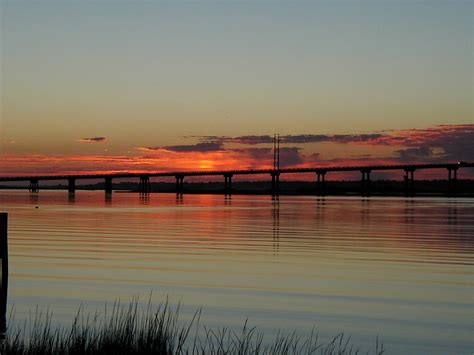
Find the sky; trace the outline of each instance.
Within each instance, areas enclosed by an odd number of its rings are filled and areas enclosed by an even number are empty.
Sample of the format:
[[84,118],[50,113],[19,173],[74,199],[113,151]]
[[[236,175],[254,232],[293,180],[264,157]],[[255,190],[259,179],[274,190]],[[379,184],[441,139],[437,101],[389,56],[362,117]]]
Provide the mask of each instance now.
[[272,166],[271,138],[275,132],[282,136],[281,162],[283,167],[379,164],[405,162],[435,162],[474,161],[474,2],[461,0],[259,1],[148,1],[74,0],[50,1],[0,0],[1,82],[0,175],[18,175],[126,171],[157,171],[267,168]]

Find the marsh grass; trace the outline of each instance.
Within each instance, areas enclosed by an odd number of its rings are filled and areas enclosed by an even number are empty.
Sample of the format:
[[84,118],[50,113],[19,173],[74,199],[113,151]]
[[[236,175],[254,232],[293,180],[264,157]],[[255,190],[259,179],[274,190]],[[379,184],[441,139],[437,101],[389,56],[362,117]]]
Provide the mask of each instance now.
[[[52,313],[48,311],[42,312],[37,309],[30,316],[30,320],[21,326],[7,330],[3,347],[3,354],[40,355],[62,354],[66,355],[87,354],[204,354],[305,354],[342,355],[371,354],[380,355],[384,353],[384,346],[376,340],[373,351],[362,352],[351,343],[351,339],[342,333],[335,336],[330,342],[324,343],[319,341],[318,334],[314,332],[306,339],[300,338],[295,332],[287,334],[279,333],[268,343],[264,338],[264,334],[251,327],[245,322],[241,331],[237,332],[226,327],[211,329],[200,325],[201,309],[196,312],[189,322],[179,322],[179,305],[172,309],[167,301],[154,308],[150,300],[145,308],[140,308],[138,300],[134,300],[127,305],[122,305],[116,301],[110,308],[106,306],[104,312],[85,313],[82,307],[78,310],[70,327],[54,327],[52,321]],[[12,323],[12,315],[8,323]]]

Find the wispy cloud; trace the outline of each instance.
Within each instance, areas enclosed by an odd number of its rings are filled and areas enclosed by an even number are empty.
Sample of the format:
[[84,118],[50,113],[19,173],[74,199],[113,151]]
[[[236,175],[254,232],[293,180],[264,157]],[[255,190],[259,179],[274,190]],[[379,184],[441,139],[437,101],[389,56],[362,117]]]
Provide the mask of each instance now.
[[101,143],[106,141],[106,137],[104,137],[100,136],[102,137],[98,137],[82,138],[77,141],[84,142],[88,142]]
[[[295,144],[318,143],[325,142],[348,143],[359,143],[372,142],[385,136],[385,134],[379,133],[372,133],[370,134],[310,134],[284,135],[280,136],[281,142],[287,144]],[[243,136],[238,136],[234,137],[228,136],[188,136],[188,138],[196,138],[201,142],[207,142],[211,141],[214,142],[239,144],[246,145],[269,144],[273,142],[273,136],[269,135],[245,135]]]
[[[285,135],[281,136],[281,144],[291,144],[302,145],[312,143],[330,143],[348,145],[353,144],[357,145],[394,147],[393,158],[403,162],[412,162],[424,160],[432,161],[473,160],[474,154],[474,124],[460,124],[456,125],[438,125],[423,129],[387,130],[380,132],[360,134],[311,134]],[[203,144],[211,143],[224,147],[229,144],[238,145],[252,145],[271,144],[274,136],[268,135],[245,135],[243,136],[193,136]]]
[[209,142],[203,142],[195,144],[187,145],[160,146],[146,147],[141,147],[137,149],[147,151],[158,151],[163,150],[175,152],[205,152],[218,151],[223,149],[223,142],[207,141]]
[[394,131],[387,131],[389,134],[372,142],[373,145],[384,145],[404,148],[394,151],[402,161],[427,160],[442,160],[446,161],[457,160],[473,160],[474,156],[474,124],[462,124],[460,125],[440,125],[431,127],[424,129],[414,129]]
[[[195,143],[186,145],[150,146],[138,148],[126,155],[70,155],[6,154],[0,155],[0,159],[2,167],[0,175],[16,175],[38,173],[43,174],[130,171],[138,172],[157,171],[216,170],[247,169],[267,169],[273,166],[272,135],[236,137],[216,136],[199,137]],[[311,134],[291,135],[283,136],[280,152],[281,167],[304,167],[350,165],[369,165],[426,162],[454,162],[459,160],[474,161],[474,123],[462,125],[443,125],[420,129],[414,129],[385,131],[381,133],[320,135]],[[87,142],[104,142],[105,137],[83,138]],[[319,142],[331,144],[318,145]]]

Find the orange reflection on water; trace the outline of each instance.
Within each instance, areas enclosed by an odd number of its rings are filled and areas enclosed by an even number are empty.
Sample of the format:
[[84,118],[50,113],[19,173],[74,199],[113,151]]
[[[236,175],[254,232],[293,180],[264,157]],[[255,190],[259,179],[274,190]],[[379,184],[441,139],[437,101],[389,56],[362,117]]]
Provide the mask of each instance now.
[[359,344],[372,344],[374,334],[378,333],[396,349],[412,343],[412,352],[441,353],[448,348],[464,350],[469,343],[470,336],[474,242],[474,199],[445,199],[281,197],[277,200],[267,196],[184,195],[177,199],[175,194],[151,194],[146,197],[131,193],[113,193],[107,200],[102,192],[78,192],[72,201],[63,191],[41,191],[36,200],[30,202],[26,192],[1,191],[0,202],[11,214],[11,253],[12,275],[11,298],[19,315],[37,304],[54,305],[58,314],[68,321],[81,301],[94,306],[121,296],[124,300],[137,293],[146,294],[153,288],[155,300],[162,300],[165,295],[188,306],[185,317],[191,316],[196,307],[204,307],[204,321],[240,328],[246,318],[272,332],[281,325],[304,333],[317,324],[324,334],[331,335],[343,330],[353,335]]

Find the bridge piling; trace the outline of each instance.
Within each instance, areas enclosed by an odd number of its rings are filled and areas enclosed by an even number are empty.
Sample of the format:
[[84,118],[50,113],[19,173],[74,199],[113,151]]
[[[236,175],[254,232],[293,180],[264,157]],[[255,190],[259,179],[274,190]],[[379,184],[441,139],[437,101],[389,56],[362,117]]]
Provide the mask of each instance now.
[[29,191],[33,193],[38,193],[39,191],[39,183],[38,179],[32,179],[30,180]]
[[456,167],[450,168],[452,167],[448,167],[448,194],[451,195],[455,195],[457,191],[457,174],[458,168]]
[[233,174],[224,174],[224,182],[225,186],[224,187],[225,193],[226,195],[230,195],[232,192],[232,180]]
[[139,192],[142,194],[147,194],[150,192],[151,188],[149,176],[143,175],[145,176],[140,176],[139,187]]
[[105,181],[104,188],[106,194],[111,194],[113,189],[112,178],[110,177],[105,177]]
[[74,194],[76,189],[75,183],[75,179],[73,178],[69,178],[68,181],[68,191],[70,194]]
[[177,175],[175,176],[176,180],[176,193],[179,194],[183,194],[184,188],[184,175]]
[[316,193],[319,195],[324,195],[325,191],[325,178],[326,172],[324,171],[317,171],[316,174],[317,174]]
[[415,169],[413,168],[407,168],[409,169],[404,169],[405,173],[404,179],[405,181],[405,194],[408,196],[413,196],[415,192],[414,187],[414,173]]
[[371,170],[367,169],[362,169],[364,170],[361,170],[362,177],[361,182],[361,195],[364,196],[369,196],[370,194],[370,182],[371,182],[370,178]]

